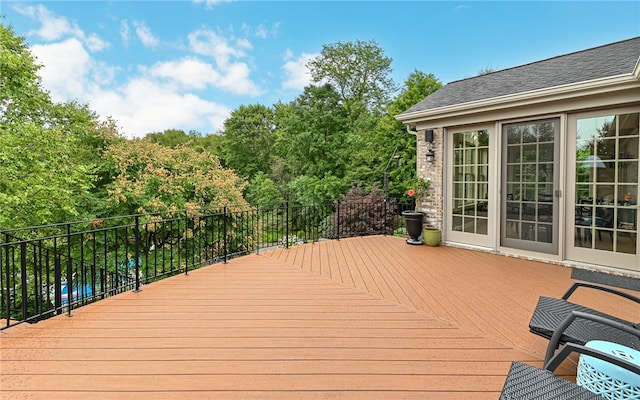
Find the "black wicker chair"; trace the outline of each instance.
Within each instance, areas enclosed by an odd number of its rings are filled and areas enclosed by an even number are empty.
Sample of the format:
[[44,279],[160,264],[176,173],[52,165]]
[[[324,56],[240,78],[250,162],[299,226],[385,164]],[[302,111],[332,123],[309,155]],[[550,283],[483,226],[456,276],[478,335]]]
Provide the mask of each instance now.
[[518,362],[513,362],[502,390],[500,400],[539,400],[548,399],[561,400],[565,399],[578,400],[601,400],[603,397],[562,378],[552,373],[572,352],[576,352],[595,357],[624,368],[640,376],[640,366],[635,365],[626,360],[596,350],[572,343],[567,343],[542,369]]
[[[531,332],[550,340],[545,362],[549,361],[554,352],[561,344],[574,343],[582,345],[592,340],[602,340],[617,343],[640,351],[640,338],[638,334],[640,327],[638,323],[624,320],[588,307],[569,302],[568,298],[580,287],[604,291],[635,302],[640,304],[640,298],[612,288],[595,284],[582,282],[575,282],[561,298],[554,298],[541,296],[532,316],[529,326]],[[640,305],[638,316],[640,317]]]

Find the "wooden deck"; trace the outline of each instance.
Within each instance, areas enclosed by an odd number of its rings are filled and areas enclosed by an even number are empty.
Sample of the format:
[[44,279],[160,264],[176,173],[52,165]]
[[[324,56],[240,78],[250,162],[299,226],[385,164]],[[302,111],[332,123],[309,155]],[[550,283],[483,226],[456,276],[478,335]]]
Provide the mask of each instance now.
[[[539,295],[560,296],[570,284],[570,269],[559,266],[450,247],[409,246],[401,238],[377,236],[315,243],[251,255],[144,286],[140,293],[128,292],[73,311],[72,318],[63,315],[32,325],[24,324],[0,332],[0,398],[5,399],[37,398],[46,399],[202,399],[497,399],[512,359],[540,366],[546,342],[528,332],[528,321]],[[628,318],[638,319],[638,310],[604,295],[584,296],[578,291],[576,299]],[[576,370],[570,361],[561,367],[561,374],[570,377]]]

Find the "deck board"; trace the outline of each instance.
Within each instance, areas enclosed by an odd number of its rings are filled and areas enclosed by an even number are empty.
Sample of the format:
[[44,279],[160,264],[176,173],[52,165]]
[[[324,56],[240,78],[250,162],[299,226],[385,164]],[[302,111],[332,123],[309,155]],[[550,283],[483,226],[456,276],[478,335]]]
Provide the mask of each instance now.
[[[72,317],[61,315],[32,325],[23,324],[0,332],[0,397],[11,399],[31,398],[178,399],[214,398],[219,399],[426,399],[496,399],[513,359],[541,366],[546,342],[529,333],[527,323],[539,295],[560,295],[570,285],[569,268],[452,247],[411,246],[394,237],[377,236],[320,242],[253,254],[144,286],[141,292],[127,292],[72,311]],[[580,294],[584,300],[627,317],[638,315],[634,307],[613,302],[608,296]],[[573,363],[564,363],[558,374],[569,377],[576,372]]]

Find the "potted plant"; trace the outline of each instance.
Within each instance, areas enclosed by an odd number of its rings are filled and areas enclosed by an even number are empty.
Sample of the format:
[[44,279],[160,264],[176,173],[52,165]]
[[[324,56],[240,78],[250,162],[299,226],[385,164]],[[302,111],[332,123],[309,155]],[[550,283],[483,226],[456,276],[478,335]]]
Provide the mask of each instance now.
[[441,232],[439,228],[435,227],[425,227],[423,230],[423,235],[424,243],[429,246],[433,246],[434,247],[439,245],[441,240]]
[[423,223],[424,213],[419,211],[418,208],[420,201],[428,196],[428,192],[431,182],[422,178],[417,178],[414,187],[409,189],[407,195],[415,198],[415,210],[411,211],[405,211],[401,214],[404,216],[409,237],[406,242],[413,245],[420,245],[424,243],[421,238],[423,230]]

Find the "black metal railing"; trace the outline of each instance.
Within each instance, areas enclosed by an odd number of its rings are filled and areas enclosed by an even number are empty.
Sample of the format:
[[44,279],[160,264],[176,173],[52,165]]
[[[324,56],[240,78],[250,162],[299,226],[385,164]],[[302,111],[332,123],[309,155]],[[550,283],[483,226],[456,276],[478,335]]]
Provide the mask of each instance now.
[[227,207],[211,210],[186,210],[112,218],[0,231],[0,330],[24,322],[34,322],[64,313],[70,315],[75,308],[124,291],[140,289],[142,285],[207,265],[227,261],[231,258],[278,246],[287,248],[296,244],[355,236],[382,234],[405,234],[400,215],[402,211],[413,206],[388,199],[377,203],[338,203],[308,206],[286,204],[281,208],[239,207]]

